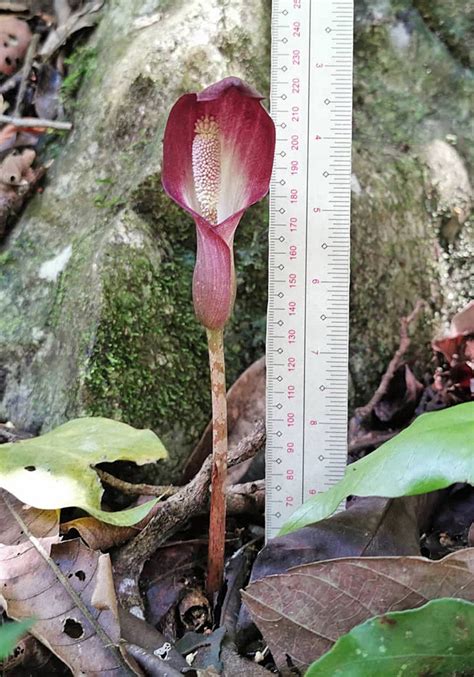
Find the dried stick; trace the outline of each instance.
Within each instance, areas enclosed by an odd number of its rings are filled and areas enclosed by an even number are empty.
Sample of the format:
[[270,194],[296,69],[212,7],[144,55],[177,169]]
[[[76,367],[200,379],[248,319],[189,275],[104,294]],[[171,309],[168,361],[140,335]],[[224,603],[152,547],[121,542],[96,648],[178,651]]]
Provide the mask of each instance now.
[[416,319],[422,309],[425,305],[425,301],[418,299],[414,308],[408,316],[400,318],[400,342],[397,350],[391,360],[373,396],[367,404],[356,409],[355,414],[351,422],[351,434],[356,433],[359,428],[368,421],[376,406],[387,392],[388,387],[396,371],[402,363],[402,359],[410,344],[411,340],[408,335],[408,328],[412,322]]
[[99,468],[94,468],[100,479],[108,485],[128,495],[135,495],[152,496],[165,497],[176,493],[182,488],[170,485],[154,485],[143,483],[131,483],[120,479]]
[[13,117],[19,117],[21,110],[21,108],[27,85],[27,84],[31,69],[33,60],[36,54],[40,36],[37,33],[33,35],[29,45],[27,51],[21,73],[21,78],[13,113]]
[[[212,458],[208,457],[198,473],[190,482],[167,500],[156,505],[153,510],[154,514],[150,521],[138,535],[119,549],[114,559],[114,567],[117,577],[118,595],[123,606],[139,614],[142,606],[142,601],[138,586],[138,579],[144,564],[161,545],[192,517],[205,511],[208,503],[212,463]],[[242,440],[228,458],[228,465],[232,466],[254,456],[265,444],[265,428],[262,420],[250,435]]]
[[209,540],[208,553],[208,565],[206,587],[208,595],[211,600],[218,591],[223,581],[225,545],[226,504],[225,491],[227,472],[228,443],[227,428],[227,409],[223,336],[223,329],[207,330],[211,384],[212,404],[213,444],[211,486]]
[[73,126],[70,122],[47,120],[47,119],[31,117],[15,117],[7,115],[0,115],[0,124],[10,124],[16,127],[29,127],[61,130],[63,131],[67,131],[71,130]]

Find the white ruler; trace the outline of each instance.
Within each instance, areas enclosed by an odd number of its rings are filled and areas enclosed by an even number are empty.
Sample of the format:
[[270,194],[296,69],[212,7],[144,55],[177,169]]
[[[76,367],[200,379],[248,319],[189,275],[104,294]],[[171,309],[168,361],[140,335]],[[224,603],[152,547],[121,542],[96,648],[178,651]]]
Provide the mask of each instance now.
[[301,503],[334,484],[344,474],[347,452],[348,333],[349,323],[350,213],[352,102],[352,56],[353,0],[272,0],[272,57],[271,112],[277,128],[275,163],[270,192],[270,222],[269,297],[267,336],[267,405],[266,504],[267,538],[276,536],[282,524]]

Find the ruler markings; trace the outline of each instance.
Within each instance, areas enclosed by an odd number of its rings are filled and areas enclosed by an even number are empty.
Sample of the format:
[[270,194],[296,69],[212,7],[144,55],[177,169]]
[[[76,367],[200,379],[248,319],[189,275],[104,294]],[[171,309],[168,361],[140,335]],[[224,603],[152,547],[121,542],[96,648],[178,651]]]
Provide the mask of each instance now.
[[268,538],[276,535],[281,525],[302,501],[333,484],[344,472],[346,452],[347,408],[347,363],[351,141],[352,111],[352,0],[274,0],[272,19],[272,68],[271,111],[280,132],[277,139],[276,158],[270,193],[269,299],[267,341],[267,492],[266,509]]

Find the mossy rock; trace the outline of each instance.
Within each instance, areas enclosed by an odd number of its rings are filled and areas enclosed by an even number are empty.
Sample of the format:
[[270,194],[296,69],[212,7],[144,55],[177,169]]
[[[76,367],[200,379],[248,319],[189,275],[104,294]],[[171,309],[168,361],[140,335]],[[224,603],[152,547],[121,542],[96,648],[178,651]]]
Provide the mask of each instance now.
[[[195,245],[194,226],[190,218],[164,195],[160,183],[161,141],[168,111],[180,93],[194,91],[229,74],[240,75],[268,94],[270,0],[193,0],[189,2],[109,0],[103,20],[76,66],[84,77],[74,108],[75,129],[59,151],[44,192],[33,199],[0,251],[0,417],[32,431],[43,431],[80,414],[101,414],[155,429],[170,449],[171,460],[161,473],[164,481],[177,479],[180,468],[211,414],[205,334],[193,318],[191,284]],[[363,402],[371,393],[398,343],[399,318],[422,296],[430,308],[414,330],[412,357],[421,372],[429,357],[428,343],[435,326],[463,303],[472,287],[472,235],[469,211],[472,198],[466,172],[474,163],[470,106],[473,82],[462,59],[445,39],[445,28],[434,29],[420,2],[408,0],[356,1],[353,185],[351,339],[352,404]],[[234,318],[227,330],[228,383],[264,350],[265,333],[268,214],[265,202],[247,211],[236,234],[236,267],[239,286]],[[450,145],[462,186],[446,192],[436,174],[432,151]],[[463,195],[463,222],[445,237],[459,195]],[[472,38],[458,22],[453,30],[460,45]]]

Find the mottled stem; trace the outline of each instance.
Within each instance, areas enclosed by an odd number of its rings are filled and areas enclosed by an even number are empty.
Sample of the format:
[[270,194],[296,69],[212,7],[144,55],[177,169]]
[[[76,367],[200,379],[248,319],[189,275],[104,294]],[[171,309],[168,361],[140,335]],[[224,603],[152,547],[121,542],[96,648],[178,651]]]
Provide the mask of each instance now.
[[211,599],[220,588],[223,580],[225,540],[226,506],[225,489],[227,474],[227,458],[228,452],[227,429],[227,411],[224,352],[223,343],[223,329],[207,330],[209,355],[212,398],[213,442],[213,460],[212,464],[208,561],[207,593]]

